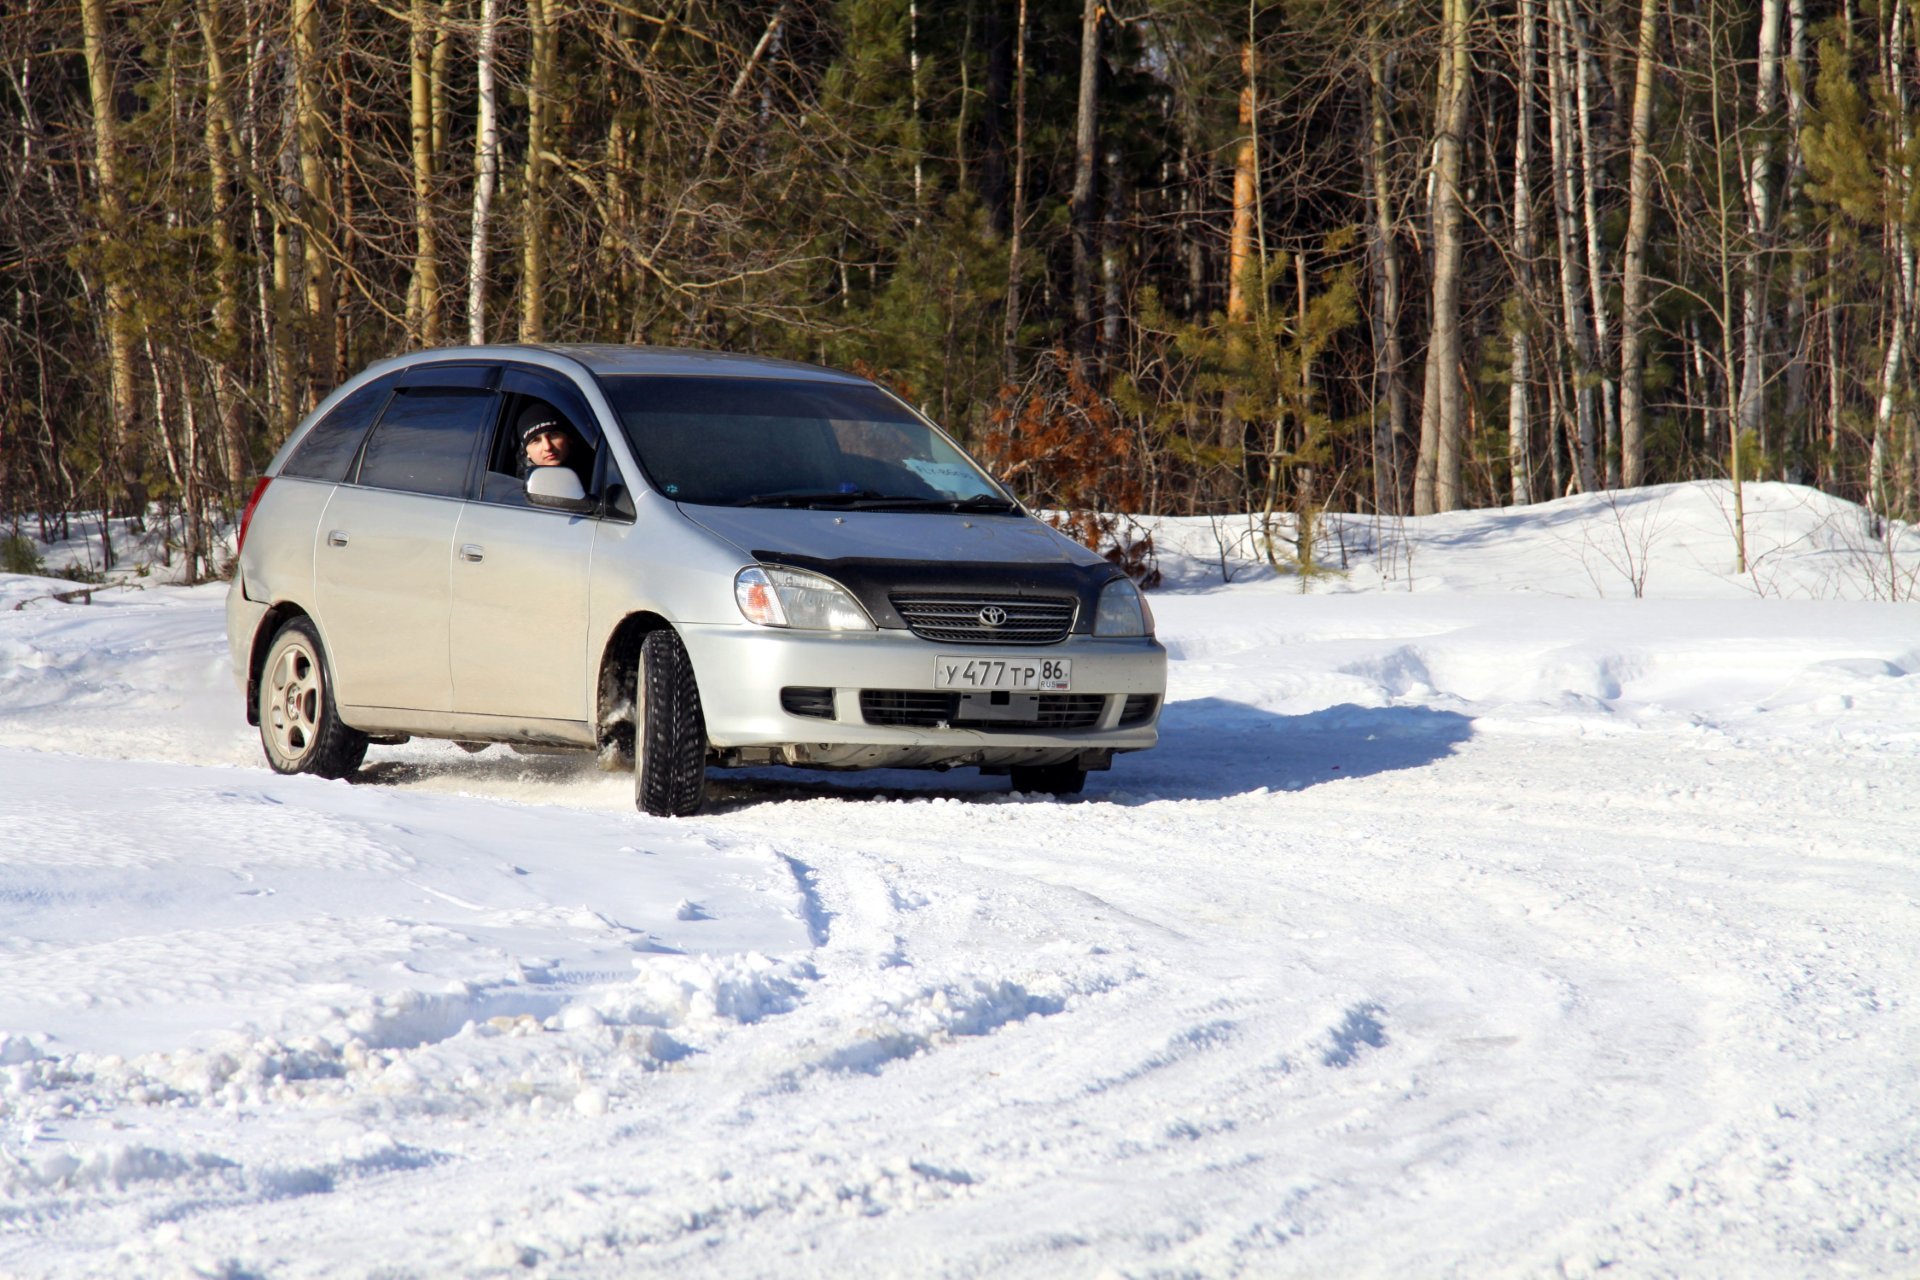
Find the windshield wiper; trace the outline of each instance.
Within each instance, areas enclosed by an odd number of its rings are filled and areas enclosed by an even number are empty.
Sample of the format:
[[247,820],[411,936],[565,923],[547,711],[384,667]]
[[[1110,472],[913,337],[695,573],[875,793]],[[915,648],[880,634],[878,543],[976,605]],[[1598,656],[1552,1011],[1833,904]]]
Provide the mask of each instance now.
[[1016,504],[995,495],[980,494],[963,499],[904,497],[875,497],[852,504],[856,509],[867,510],[881,509],[919,511],[974,512],[1013,512],[1019,509]]
[[1020,509],[1018,504],[997,495],[981,493],[959,501],[952,504],[955,511],[989,511],[1012,512]]
[[883,498],[878,492],[870,489],[856,489],[851,491],[805,491],[758,494],[737,500],[732,505],[743,507],[791,507],[848,506]]

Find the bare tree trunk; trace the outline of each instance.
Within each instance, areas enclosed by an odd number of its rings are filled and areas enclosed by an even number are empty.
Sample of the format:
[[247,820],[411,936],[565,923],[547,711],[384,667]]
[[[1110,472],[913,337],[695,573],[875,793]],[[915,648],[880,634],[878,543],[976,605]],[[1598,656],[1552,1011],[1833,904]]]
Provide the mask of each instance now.
[[[1461,228],[1462,212],[1459,186],[1469,105],[1470,53],[1467,42],[1470,0],[1445,0],[1442,59],[1447,78],[1437,151],[1433,237],[1432,323],[1428,355],[1428,385],[1437,402],[1433,436],[1434,459],[1431,494],[1416,493],[1416,513],[1455,510],[1460,504],[1461,467],[1467,433],[1460,325],[1460,296],[1463,249]],[[1428,472],[1423,463],[1419,479],[1424,482]],[[1422,511],[1421,497],[1427,497],[1426,511]]]
[[1529,411],[1531,370],[1529,330],[1534,288],[1533,269],[1534,241],[1532,221],[1531,170],[1531,142],[1534,123],[1534,95],[1537,76],[1535,0],[1519,0],[1518,15],[1521,54],[1516,89],[1519,113],[1515,142],[1514,175],[1513,247],[1521,304],[1510,340],[1509,441],[1510,494],[1514,506],[1530,503],[1533,465]]
[[[1719,290],[1719,308],[1729,444],[1728,460],[1734,508],[1735,572],[1744,573],[1748,570],[1744,508],[1739,390],[1734,377],[1737,364],[1734,333],[1735,295],[1732,279],[1732,252],[1730,232],[1733,211],[1727,190],[1725,164],[1714,162],[1716,186]],[[1709,79],[1715,157],[1725,154],[1728,144],[1723,121],[1719,60],[1720,38],[1709,26]]]
[[334,296],[331,254],[332,210],[331,186],[325,155],[329,131],[324,116],[325,93],[321,81],[319,0],[292,0],[296,122],[299,136],[303,263],[309,353],[308,384],[299,400],[299,409],[311,408],[316,385],[330,390],[336,381],[332,341]]
[[1377,376],[1385,384],[1384,415],[1376,402],[1373,439],[1374,503],[1376,512],[1401,512],[1404,500],[1400,471],[1407,430],[1407,400],[1399,322],[1401,283],[1401,266],[1386,167],[1391,89],[1382,42],[1381,23],[1377,15],[1370,24],[1368,55],[1370,91],[1371,144],[1365,152],[1373,211],[1370,265],[1374,288],[1372,327]]
[[1645,356],[1647,315],[1646,258],[1652,211],[1652,181],[1650,143],[1653,108],[1654,57],[1658,30],[1659,0],[1641,0],[1632,123],[1629,186],[1629,215],[1622,282],[1622,321],[1620,402],[1621,416],[1621,482],[1628,488],[1645,484],[1645,415],[1643,365]]
[[[1892,514],[1891,488],[1888,474],[1893,414],[1899,397],[1901,374],[1906,362],[1907,330],[1912,318],[1910,306],[1914,288],[1915,256],[1912,241],[1904,219],[1895,219],[1892,236],[1898,276],[1891,284],[1893,295],[1884,357],[1878,379],[1878,393],[1869,457],[1868,506],[1882,518]],[[1912,135],[1904,57],[1908,12],[1904,0],[1895,0],[1885,38],[1888,87],[1898,115],[1902,157],[1912,154]],[[1890,207],[1902,208],[1911,197],[1912,164],[1902,163],[1894,189],[1888,193]]]
[[226,50],[226,25],[221,0],[202,0],[197,10],[207,65],[205,140],[209,165],[209,183],[216,291],[213,318],[219,353],[215,361],[215,392],[221,465],[229,497],[239,497],[252,466],[248,445],[244,399],[242,317],[244,301],[238,247],[233,225],[234,178],[241,161],[231,102]]
[[527,92],[528,108],[528,139],[523,190],[521,299],[519,337],[523,343],[545,341],[545,315],[547,214],[546,175],[551,103],[554,34],[552,0],[526,0],[531,43]]
[[1777,98],[1782,8],[1780,0],[1761,0],[1755,107],[1760,130],[1749,163],[1747,202],[1747,248],[1743,297],[1742,363],[1737,430],[1759,436],[1763,429],[1765,381],[1763,338],[1766,321],[1766,269],[1764,256],[1773,221],[1770,171],[1773,149],[1769,131]]
[[1112,361],[1118,356],[1123,307],[1121,268],[1124,250],[1119,233],[1119,225],[1124,209],[1126,190],[1121,173],[1121,157],[1117,148],[1109,148],[1106,155],[1107,181],[1107,211],[1102,230],[1101,269],[1103,296],[1101,327],[1101,352],[1103,360]]
[[[254,288],[261,350],[265,353],[266,402],[270,405],[268,443],[276,446],[297,418],[293,388],[296,338],[291,314],[292,265],[295,231],[283,210],[255,192],[249,204],[251,240],[256,247]],[[278,0],[241,0],[242,29],[253,33],[246,47],[244,114],[241,127],[246,148],[242,173],[257,175],[263,184],[269,183],[285,207],[297,209],[299,198],[292,148],[282,147],[277,160],[270,159],[266,144],[267,84],[274,60],[266,7],[279,10]]]
[[1606,295],[1606,264],[1600,236],[1597,194],[1601,162],[1596,156],[1591,91],[1596,75],[1584,17],[1572,0],[1567,0],[1565,11],[1577,54],[1575,89],[1585,245],[1594,330],[1594,366],[1599,373],[1600,415],[1602,434],[1601,458],[1608,487],[1617,487],[1619,480],[1619,437],[1615,382],[1606,372],[1610,336]]
[[[1784,333],[1791,339],[1785,371],[1786,397],[1782,416],[1783,428],[1792,434],[1785,443],[1795,460],[1793,479],[1812,479],[1811,471],[1798,461],[1813,450],[1814,430],[1808,387],[1815,340],[1807,309],[1812,292],[1809,271],[1813,256],[1810,243],[1803,240],[1790,257]],[[1790,210],[1804,208],[1803,191],[1805,168],[1800,132],[1805,120],[1806,24],[1804,0],[1787,0],[1788,40],[1787,69],[1784,77],[1787,103],[1785,172],[1781,187],[1781,220],[1792,226]]]
[[922,110],[921,61],[919,46],[918,0],[908,0],[909,36],[908,42],[911,100],[911,111],[909,127],[909,142],[913,157],[912,185],[913,193],[914,225],[919,228],[923,221],[924,149],[922,137]]
[[1003,332],[1003,375],[1010,384],[1017,374],[1017,346],[1021,310],[1020,284],[1022,240],[1026,215],[1026,120],[1028,0],[1018,0],[1014,54],[1015,67],[1014,110],[1014,146],[1007,287]]
[[1816,483],[1831,492],[1842,493],[1842,425],[1845,401],[1842,346],[1843,342],[1842,317],[1837,276],[1842,255],[1838,242],[1838,228],[1829,226],[1825,251],[1825,283],[1823,297],[1827,408],[1826,463]]
[[1093,277],[1095,252],[1096,182],[1098,154],[1097,120],[1102,10],[1101,0],[1083,0],[1080,76],[1076,123],[1075,171],[1070,204],[1072,231],[1072,348],[1081,376],[1091,378],[1094,341]]
[[1236,149],[1232,217],[1229,242],[1227,317],[1236,321],[1245,319],[1248,311],[1247,270],[1253,251],[1256,192],[1257,151],[1255,125],[1255,51],[1250,40],[1242,49],[1242,86],[1239,98],[1240,139]]
[[[107,568],[112,566],[112,552],[106,516],[119,471],[120,454],[139,414],[135,382],[133,297],[121,268],[108,258],[101,266],[105,297],[111,410],[111,421],[102,423],[100,434],[102,494],[102,546]],[[120,177],[115,78],[107,42],[108,27],[104,0],[81,0],[83,46],[89,84],[94,150],[94,167],[101,233],[110,242],[125,236],[127,231],[125,194]]]
[[435,160],[433,117],[433,66],[436,31],[429,0],[411,0],[410,17],[411,72],[410,77],[410,110],[415,246],[412,280],[408,298],[407,328],[418,345],[430,347],[440,343],[440,281],[432,212]]
[[476,174],[471,220],[467,317],[468,341],[477,345],[486,342],[486,318],[488,283],[488,261],[491,207],[499,175],[499,145],[495,75],[495,65],[499,0],[482,0],[477,66],[478,91],[476,149]]
[[[333,368],[343,372],[353,368],[353,328],[350,308],[354,280],[353,257],[356,247],[355,180],[359,170],[353,151],[357,129],[353,113],[355,81],[352,74],[350,40],[343,38],[337,42],[336,71],[338,110],[333,136],[338,140],[340,181],[337,196],[338,211],[337,262],[332,319]],[[338,24],[343,33],[352,31],[352,8],[356,0],[338,0]],[[331,388],[321,387],[321,394]]]
[[1596,419],[1592,384],[1594,364],[1592,333],[1585,311],[1585,282],[1581,259],[1573,243],[1576,216],[1574,146],[1570,133],[1571,110],[1569,84],[1571,61],[1565,13],[1569,0],[1549,0],[1555,16],[1550,20],[1549,95],[1550,146],[1553,156],[1556,227],[1564,328],[1571,344],[1573,383],[1571,392],[1578,429],[1576,456],[1577,482],[1581,491],[1592,492],[1599,488],[1596,460]]

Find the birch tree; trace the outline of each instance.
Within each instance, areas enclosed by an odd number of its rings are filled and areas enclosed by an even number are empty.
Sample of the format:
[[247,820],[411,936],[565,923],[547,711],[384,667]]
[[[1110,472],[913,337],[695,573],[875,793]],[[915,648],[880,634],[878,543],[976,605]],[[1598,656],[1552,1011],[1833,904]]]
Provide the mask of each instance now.
[[1647,300],[1646,258],[1652,222],[1652,170],[1651,139],[1656,45],[1659,20],[1659,0],[1641,0],[1636,56],[1629,167],[1629,214],[1622,279],[1622,320],[1620,365],[1621,481],[1628,488],[1641,486],[1645,477],[1645,433],[1644,366],[1646,346]]
[[468,341],[476,345],[487,341],[486,319],[492,207],[500,166],[495,64],[500,0],[482,0],[476,64],[477,91],[474,178],[469,247],[467,317]]

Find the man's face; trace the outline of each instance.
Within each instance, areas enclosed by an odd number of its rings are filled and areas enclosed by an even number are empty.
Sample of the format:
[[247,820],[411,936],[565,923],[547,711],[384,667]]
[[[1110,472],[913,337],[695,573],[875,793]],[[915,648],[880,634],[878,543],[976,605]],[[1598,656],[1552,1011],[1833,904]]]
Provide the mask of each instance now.
[[570,436],[564,431],[556,428],[542,431],[528,438],[526,442],[526,453],[529,463],[534,466],[551,466],[564,465],[570,451]]

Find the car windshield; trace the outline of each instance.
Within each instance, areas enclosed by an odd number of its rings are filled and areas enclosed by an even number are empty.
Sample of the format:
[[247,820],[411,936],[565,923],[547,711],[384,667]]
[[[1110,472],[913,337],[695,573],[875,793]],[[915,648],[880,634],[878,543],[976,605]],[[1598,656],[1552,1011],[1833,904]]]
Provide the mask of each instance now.
[[666,496],[683,503],[728,506],[811,507],[862,510],[1008,512],[1018,509],[1005,493],[953,444],[877,387],[804,380],[630,375],[606,377],[602,382],[629,442],[652,483]]

